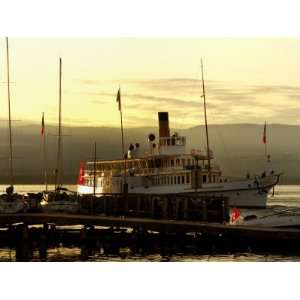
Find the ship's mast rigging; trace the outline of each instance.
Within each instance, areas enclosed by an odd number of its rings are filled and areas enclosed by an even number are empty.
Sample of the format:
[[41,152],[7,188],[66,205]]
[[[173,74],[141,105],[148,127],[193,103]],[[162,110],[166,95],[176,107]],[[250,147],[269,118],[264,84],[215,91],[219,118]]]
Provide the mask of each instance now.
[[202,95],[204,102],[204,112],[205,122],[206,140],[207,155],[208,165],[208,177],[210,183],[211,181],[211,170],[210,153],[209,141],[208,128],[207,118],[206,105],[205,89],[204,78],[203,65],[203,61],[201,57],[201,64],[202,82],[202,90],[203,94]]

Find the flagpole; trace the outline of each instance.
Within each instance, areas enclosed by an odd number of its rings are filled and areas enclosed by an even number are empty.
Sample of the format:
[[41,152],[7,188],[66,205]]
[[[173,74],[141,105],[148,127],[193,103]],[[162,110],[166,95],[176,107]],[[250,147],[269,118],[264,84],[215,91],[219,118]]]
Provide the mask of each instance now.
[[122,110],[120,110],[120,114],[121,126],[121,130],[122,146],[122,156],[123,158],[125,153],[124,140],[124,134],[123,125]]
[[201,64],[202,82],[202,87],[204,103],[204,111],[205,121],[206,139],[207,152],[208,168],[208,172],[209,182],[211,182],[211,170],[210,153],[209,141],[208,128],[207,120],[206,105],[205,88],[204,81],[203,62],[201,57]]
[[117,101],[119,106],[120,116],[121,126],[121,130],[122,148],[122,157],[124,160],[124,177],[123,192],[127,193],[127,186],[126,169],[126,160],[127,158],[125,154],[124,138],[123,121],[122,113],[121,96],[121,90],[119,85],[118,95],[117,96]]
[[264,129],[263,137],[263,141],[265,148],[264,146],[265,150],[264,148],[265,152],[265,157],[267,160],[267,133],[266,120],[265,122]]
[[267,144],[265,142],[265,157],[267,160]]
[[45,189],[47,193],[48,191],[48,178],[47,161],[46,144],[45,124],[44,117],[44,113],[43,111],[42,120],[42,128],[43,142],[43,146],[44,164],[44,177]]

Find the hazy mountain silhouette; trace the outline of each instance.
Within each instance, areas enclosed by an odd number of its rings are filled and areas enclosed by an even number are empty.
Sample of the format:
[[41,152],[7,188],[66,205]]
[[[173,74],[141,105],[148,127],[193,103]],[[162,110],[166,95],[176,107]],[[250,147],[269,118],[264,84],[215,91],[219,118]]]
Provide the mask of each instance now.
[[[263,125],[245,124],[235,125],[213,125],[209,126],[210,143],[215,155],[215,162],[221,166],[224,176],[245,176],[246,171],[259,173],[265,168],[264,146],[262,142]],[[79,165],[80,161],[93,159],[94,153],[94,142],[97,142],[97,153],[98,159],[112,159],[121,157],[121,151],[120,128],[96,127],[64,127],[63,150],[63,179],[65,183],[76,183]],[[40,133],[40,125],[18,125],[13,128],[14,162],[15,178],[17,183],[43,183],[43,164],[42,137]],[[300,183],[300,172],[297,167],[300,163],[300,130],[300,126],[279,125],[274,124],[267,127],[268,151],[271,155],[273,169],[283,171],[282,183]],[[205,149],[205,135],[204,126],[198,126],[188,129],[181,129],[173,130],[187,136],[187,149],[198,148]],[[8,179],[8,129],[1,126],[0,131],[1,140],[0,145],[0,183],[6,183]],[[157,134],[157,128],[150,128],[143,127],[125,129],[126,144],[140,142],[143,151],[147,146],[147,137],[149,133]],[[52,182],[55,165],[57,142],[57,128],[53,126],[47,126],[47,142],[48,164]]]

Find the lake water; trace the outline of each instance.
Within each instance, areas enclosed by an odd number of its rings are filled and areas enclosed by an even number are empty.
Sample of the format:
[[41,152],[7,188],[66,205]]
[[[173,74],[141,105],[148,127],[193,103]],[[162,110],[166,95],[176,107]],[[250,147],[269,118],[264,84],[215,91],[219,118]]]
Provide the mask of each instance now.
[[[104,254],[102,250],[95,251],[84,261],[125,261],[129,262],[142,261],[195,261],[202,262],[213,261],[217,262],[228,261],[250,261],[255,262],[264,261],[300,261],[300,254],[286,254],[252,253],[248,252],[238,253],[204,253],[198,253],[194,250],[187,253],[172,253],[172,255],[167,256],[160,253],[153,253],[145,255],[141,253],[136,254],[132,254],[129,248],[124,248],[119,251],[120,255],[110,255]],[[296,206],[300,207],[300,185],[280,185],[275,188],[274,196],[270,196],[268,202],[269,205],[275,205]],[[48,249],[47,256],[47,261],[82,261],[81,249],[76,247],[65,247],[61,245],[54,249]],[[0,248],[0,261],[15,261],[15,251],[7,248]],[[16,185],[15,190],[18,192],[30,192],[43,190],[43,186],[37,185]],[[32,261],[40,261],[38,251],[34,251]],[[6,186],[0,185],[0,192],[5,190]],[[75,191],[77,186],[68,186],[68,188]]]

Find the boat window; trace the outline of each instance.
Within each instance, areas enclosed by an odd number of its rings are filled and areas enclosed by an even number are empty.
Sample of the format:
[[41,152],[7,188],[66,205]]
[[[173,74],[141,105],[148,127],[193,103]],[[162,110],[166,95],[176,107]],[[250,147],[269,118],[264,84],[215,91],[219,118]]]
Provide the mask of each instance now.
[[153,168],[153,160],[149,160],[149,168]]
[[182,178],[182,182],[181,180],[182,184],[185,184],[185,176],[183,174]]
[[180,166],[180,160],[178,159],[176,159],[176,166]]
[[174,165],[174,160],[171,160],[171,167],[175,166]]
[[180,184],[180,176],[178,176],[177,179],[177,184]]
[[178,177],[174,176],[174,184],[177,184],[177,178]]
[[155,166],[156,168],[160,168],[161,166],[161,160],[160,159],[156,159],[155,162]]
[[167,176],[167,183],[169,186],[169,176]]
[[173,184],[173,176],[170,176],[170,183]]
[[203,175],[203,181],[205,184],[207,180],[207,176],[205,175]]
[[190,174],[187,174],[186,177],[186,183],[190,183]]

